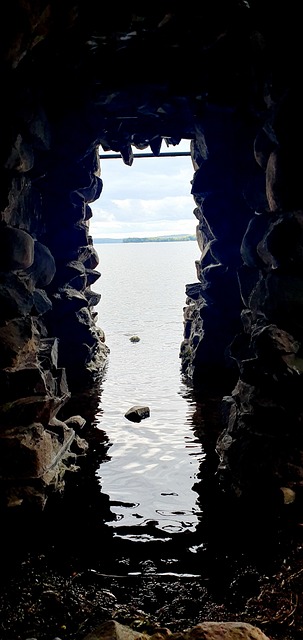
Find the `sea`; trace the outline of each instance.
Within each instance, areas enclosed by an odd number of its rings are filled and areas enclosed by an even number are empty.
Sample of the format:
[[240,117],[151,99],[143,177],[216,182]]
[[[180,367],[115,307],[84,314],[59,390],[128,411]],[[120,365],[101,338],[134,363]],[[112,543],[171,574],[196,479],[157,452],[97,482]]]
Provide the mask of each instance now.
[[[95,309],[98,314],[97,323],[105,333],[105,341],[110,351],[102,387],[101,408],[97,426],[105,432],[109,442],[108,457],[99,467],[97,474],[102,492],[109,497],[115,535],[134,540],[146,540],[159,535],[164,539],[172,534],[186,531],[193,532],[198,524],[200,512],[194,487],[199,469],[205,454],[193,430],[193,416],[196,406],[189,389],[181,375],[180,347],[183,339],[183,310],[186,303],[185,285],[197,281],[195,262],[200,256],[196,241],[94,244],[99,256],[100,279],[93,285],[93,290],[101,294],[101,299]],[[136,424],[125,417],[127,410],[138,405],[149,408],[149,416]],[[140,339],[135,342],[130,339],[134,336]]]

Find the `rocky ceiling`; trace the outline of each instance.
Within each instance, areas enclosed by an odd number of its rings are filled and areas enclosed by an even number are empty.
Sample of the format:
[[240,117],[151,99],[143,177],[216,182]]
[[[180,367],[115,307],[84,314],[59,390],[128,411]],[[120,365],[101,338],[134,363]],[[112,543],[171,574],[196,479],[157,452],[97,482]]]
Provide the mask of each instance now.
[[132,165],[134,150],[149,148],[158,156],[163,142],[175,146],[183,137],[191,140],[193,175],[191,190],[201,259],[197,264],[198,284],[187,286],[183,342],[180,349],[182,372],[194,389],[205,392],[209,385],[218,385],[224,410],[221,433],[217,444],[218,475],[239,497],[254,488],[299,502],[303,472],[300,427],[302,420],[302,214],[301,161],[302,121],[301,75],[302,45],[299,10],[295,1],[278,3],[271,0],[206,0],[200,3],[158,2],[105,3],[93,1],[13,0],[0,8],[2,93],[1,127],[0,342],[0,446],[2,503],[13,508],[32,502],[44,505],[50,490],[63,488],[66,465],[89,446],[87,440],[79,437],[79,415],[60,419],[60,412],[73,392],[99,382],[108,354],[102,329],[97,326],[94,309],[98,299],[92,288],[99,276],[98,259],[89,231],[90,203],[102,196],[102,169],[98,149],[119,151],[125,164]]

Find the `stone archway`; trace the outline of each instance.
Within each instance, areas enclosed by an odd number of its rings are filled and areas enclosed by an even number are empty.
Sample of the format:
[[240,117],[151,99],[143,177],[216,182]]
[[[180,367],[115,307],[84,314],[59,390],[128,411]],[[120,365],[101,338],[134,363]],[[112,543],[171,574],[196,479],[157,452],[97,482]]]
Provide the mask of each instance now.
[[[300,498],[302,473],[300,431],[301,417],[301,232],[300,145],[302,130],[296,71],[300,50],[295,12],[283,16],[277,7],[263,8],[262,3],[215,3],[215,12],[210,3],[189,12],[177,8],[165,15],[158,5],[148,8],[142,17],[134,7],[121,10],[119,15],[86,2],[58,9],[55,3],[15,3],[15,13],[5,15],[2,51],[3,80],[8,96],[2,118],[1,261],[1,311],[0,344],[2,393],[1,406],[1,447],[3,503],[20,506],[27,496],[43,504],[50,489],[61,487],[64,465],[74,445],[84,451],[87,444],[75,435],[74,422],[57,421],[57,414],[75,388],[98,380],[106,360],[106,344],[94,321],[92,286],[98,275],[98,261],[89,231],[90,205],[102,192],[97,146],[121,152],[124,162],[131,163],[132,146],[140,148],[148,143],[156,156],[163,136],[173,144],[185,137],[192,139],[194,215],[197,219],[197,238],[201,253],[198,287],[188,287],[184,334],[181,350],[183,372],[197,389],[222,379],[224,416],[218,447],[219,474],[239,496],[254,487],[256,475],[269,492]],[[284,59],[280,52],[281,37],[284,44]]]

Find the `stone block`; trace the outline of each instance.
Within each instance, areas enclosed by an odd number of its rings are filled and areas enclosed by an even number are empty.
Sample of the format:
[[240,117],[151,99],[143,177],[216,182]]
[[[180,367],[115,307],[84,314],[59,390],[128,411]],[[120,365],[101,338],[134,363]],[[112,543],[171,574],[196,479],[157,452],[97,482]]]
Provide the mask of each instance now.
[[20,229],[14,227],[6,226],[1,229],[0,236],[0,271],[19,270],[28,269],[32,264],[34,260],[34,240],[29,233]]

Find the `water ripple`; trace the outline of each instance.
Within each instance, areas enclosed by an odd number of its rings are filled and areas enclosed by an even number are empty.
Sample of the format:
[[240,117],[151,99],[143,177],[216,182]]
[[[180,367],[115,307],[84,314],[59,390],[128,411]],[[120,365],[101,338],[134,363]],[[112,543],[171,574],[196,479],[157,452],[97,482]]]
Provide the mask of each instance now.
[[[160,248],[158,243],[105,245],[97,247],[103,277],[94,286],[102,296],[97,309],[110,353],[102,395],[102,414],[98,425],[109,437],[108,461],[100,465],[98,474],[102,491],[108,495],[115,520],[109,524],[117,535],[146,541],[159,536],[159,532],[171,533],[194,530],[197,524],[199,512],[197,508],[194,486],[204,453],[192,429],[195,405],[187,388],[181,383],[179,351],[183,336],[183,309],[185,301],[185,284],[195,280],[195,261],[198,256],[196,243],[167,243]],[[136,404],[150,407],[150,417],[140,423],[130,423],[125,417],[126,411]],[[130,335],[139,335],[140,341],[133,344],[129,339]],[[134,520],[138,529],[133,534]]]

